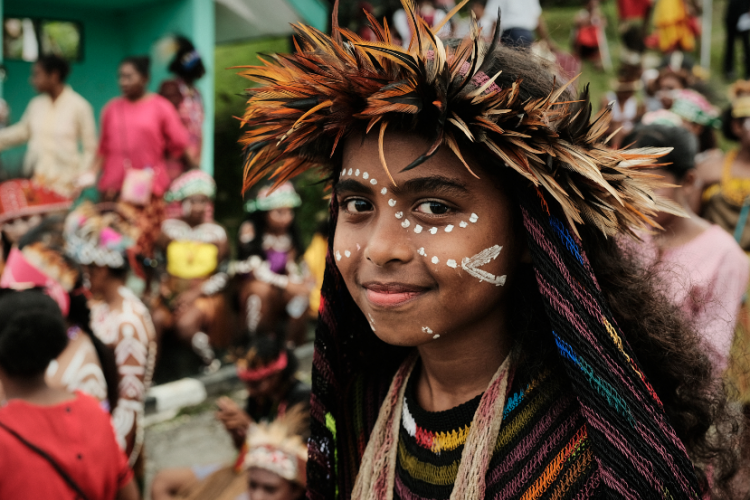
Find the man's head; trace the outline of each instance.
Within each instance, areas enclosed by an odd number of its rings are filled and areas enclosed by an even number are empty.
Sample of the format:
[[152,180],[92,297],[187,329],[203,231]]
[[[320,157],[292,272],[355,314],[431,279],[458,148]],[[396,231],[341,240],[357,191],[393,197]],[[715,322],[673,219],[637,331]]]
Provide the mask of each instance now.
[[64,59],[56,55],[46,55],[39,58],[37,62],[32,67],[31,82],[37,92],[42,93],[49,93],[65,82],[70,71],[69,63]]

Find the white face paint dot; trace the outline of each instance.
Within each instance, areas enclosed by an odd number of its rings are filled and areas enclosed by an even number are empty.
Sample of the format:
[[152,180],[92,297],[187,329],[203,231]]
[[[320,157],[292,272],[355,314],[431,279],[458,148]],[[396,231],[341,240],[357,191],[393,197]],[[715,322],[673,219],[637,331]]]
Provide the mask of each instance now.
[[449,225],[445,227],[445,232],[451,232],[453,230],[454,226],[453,225]]
[[446,264],[450,267],[455,269],[456,267],[457,269],[457,263],[455,260],[451,259],[449,259]]
[[358,252],[360,249],[361,251],[361,246],[359,244],[356,245],[357,247]]
[[362,174],[362,178],[366,180],[369,178],[369,173],[365,172]]
[[370,182],[372,185],[376,185],[377,184],[377,180],[373,178],[373,179],[370,180]]
[[355,176],[359,176],[360,174],[360,170],[358,169],[356,169],[355,174]]
[[395,217],[398,219],[401,219],[403,216],[403,212],[399,212],[401,211],[395,213]]
[[348,250],[347,249],[344,253],[344,254],[348,259],[351,255],[351,252]]
[[351,167],[348,171],[348,175],[352,175],[353,170]]
[[433,337],[433,339],[437,339],[441,336],[439,334],[435,334]]
[[407,219],[405,219],[401,224],[402,227],[404,228],[408,228],[410,225],[410,221]]
[[459,225],[462,228],[466,228],[468,225],[468,223],[464,221],[461,221]]
[[429,232],[434,235],[435,234],[437,233],[438,229],[435,227],[434,227],[430,229]]
[[427,255],[423,247],[422,247],[418,249],[417,253],[420,255],[425,256]]
[[426,326],[422,327],[422,329],[423,333],[432,334],[433,332],[433,331],[430,327]]
[[422,232],[423,229],[422,226],[418,225],[416,225],[414,229],[414,232],[418,234]]
[[478,218],[477,214],[473,213],[472,213],[469,219],[470,222],[475,223],[477,222]]
[[338,262],[339,261],[340,261],[342,257],[341,256],[340,252],[338,251],[335,252],[335,256]]
[[385,195],[387,192],[387,188],[383,187],[385,188],[382,188],[381,193],[383,195]]
[[389,199],[388,204],[390,205],[388,206],[394,207],[396,204],[396,200],[394,199]]
[[439,262],[439,260],[437,256],[433,256],[433,259],[432,257],[431,261],[433,264],[438,264]]

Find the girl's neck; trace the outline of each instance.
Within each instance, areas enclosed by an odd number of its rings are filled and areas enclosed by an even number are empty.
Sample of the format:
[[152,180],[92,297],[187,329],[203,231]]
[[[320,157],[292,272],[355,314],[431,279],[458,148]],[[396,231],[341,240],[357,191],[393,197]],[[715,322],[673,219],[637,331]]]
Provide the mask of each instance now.
[[512,340],[507,331],[505,317],[499,322],[494,317],[484,325],[476,325],[469,331],[447,334],[438,341],[423,345],[418,348],[421,359],[421,372],[412,374],[419,377],[417,384],[417,400],[421,407],[428,411],[443,411],[457,406],[472,399],[485,391],[489,383],[510,351]]
[[142,93],[135,95],[125,96],[125,99],[130,102],[135,103],[141,101],[149,95],[148,91],[143,91]]
[[20,378],[2,377],[2,387],[7,400],[17,399],[25,401],[32,404],[43,406],[48,406],[55,405],[74,398],[74,395],[58,388],[53,388],[47,385],[44,373],[31,378]]

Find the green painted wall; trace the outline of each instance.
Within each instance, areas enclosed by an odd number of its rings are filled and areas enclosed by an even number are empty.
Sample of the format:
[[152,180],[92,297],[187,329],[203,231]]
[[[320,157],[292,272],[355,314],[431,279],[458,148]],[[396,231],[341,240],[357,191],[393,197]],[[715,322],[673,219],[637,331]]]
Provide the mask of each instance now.
[[[39,4],[23,0],[4,0],[4,16],[57,18],[81,22],[84,27],[84,60],[73,64],[68,83],[91,103],[97,116],[106,102],[119,94],[116,78],[118,62],[128,54],[150,54],[152,58],[152,73],[151,90],[156,90],[163,79],[169,77],[166,68],[169,61],[152,50],[155,42],[165,34],[180,33],[194,40],[207,68],[207,75],[198,85],[206,99],[206,120],[204,126],[204,146],[202,166],[212,172],[213,128],[213,41],[214,20],[212,0],[161,0],[127,10],[105,8],[108,2],[101,2],[102,8],[80,7],[73,1],[69,6],[65,0],[58,0],[53,4]],[[28,102],[35,94],[28,81],[31,63],[19,61],[5,61],[8,77],[4,85],[3,96],[11,107],[11,122],[18,121]],[[16,148],[2,153],[3,166],[9,170],[19,169],[24,148]]]

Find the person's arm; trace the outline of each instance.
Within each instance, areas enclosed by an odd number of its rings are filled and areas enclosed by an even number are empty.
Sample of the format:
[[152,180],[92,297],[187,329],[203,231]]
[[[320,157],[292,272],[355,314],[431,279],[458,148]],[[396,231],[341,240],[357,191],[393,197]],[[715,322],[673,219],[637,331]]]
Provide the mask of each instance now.
[[550,50],[554,52],[558,52],[560,50],[554,42],[550,37],[546,24],[542,15],[540,15],[538,21],[537,29],[536,30],[538,38],[546,42]]
[[117,492],[116,500],[141,500],[141,496],[140,494],[134,478],[132,478],[126,485]]
[[189,140],[189,135],[187,130],[183,124],[175,108],[170,104],[162,107],[162,132],[166,140],[166,146],[168,154],[173,158],[185,158],[190,161],[192,159],[185,156]]
[[26,109],[19,122],[15,124],[2,129],[0,129],[0,151],[28,142],[30,135],[30,117],[32,107],[31,103]]

